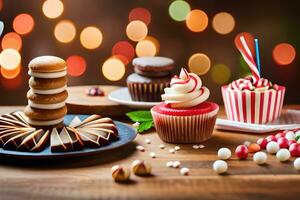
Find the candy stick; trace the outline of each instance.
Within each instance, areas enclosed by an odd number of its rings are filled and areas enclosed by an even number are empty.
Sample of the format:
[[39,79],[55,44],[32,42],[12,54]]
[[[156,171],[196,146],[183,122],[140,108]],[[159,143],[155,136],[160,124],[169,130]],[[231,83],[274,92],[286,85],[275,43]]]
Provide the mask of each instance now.
[[255,43],[255,47],[256,57],[256,62],[258,69],[258,70],[261,76],[261,69],[260,60],[259,45],[258,39],[254,39]]

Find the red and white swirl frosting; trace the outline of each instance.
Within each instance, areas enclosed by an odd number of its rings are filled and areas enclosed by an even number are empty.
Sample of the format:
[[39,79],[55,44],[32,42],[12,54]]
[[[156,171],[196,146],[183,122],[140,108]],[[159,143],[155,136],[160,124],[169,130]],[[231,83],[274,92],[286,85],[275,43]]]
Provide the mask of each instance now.
[[228,85],[228,88],[233,90],[244,91],[248,90],[249,91],[264,91],[272,89],[277,90],[278,90],[278,85],[276,84],[272,84],[269,80],[262,78],[257,79],[256,77],[252,76],[247,76],[249,77],[242,78],[234,81]]
[[180,73],[180,76],[175,76],[171,79],[171,83],[169,88],[165,88],[165,94],[162,95],[162,100],[164,100],[166,104],[168,104],[173,108],[184,108],[193,107],[198,105],[207,100],[210,94],[209,90],[205,87],[202,87],[202,83],[201,79],[197,75],[193,73],[188,73],[183,67]]

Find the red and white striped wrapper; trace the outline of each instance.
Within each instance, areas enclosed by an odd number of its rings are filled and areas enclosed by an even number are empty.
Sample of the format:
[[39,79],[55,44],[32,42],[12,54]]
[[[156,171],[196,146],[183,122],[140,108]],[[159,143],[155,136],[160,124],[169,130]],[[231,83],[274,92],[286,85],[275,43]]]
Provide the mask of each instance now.
[[151,108],[151,112],[154,120],[154,124],[157,132],[159,136],[163,141],[171,143],[199,143],[208,140],[211,136],[215,125],[217,114],[219,109],[219,105],[215,107],[217,108],[210,112],[203,114],[194,115],[188,116],[177,116],[162,114],[155,112]]
[[258,124],[262,124],[270,122],[276,119],[280,116],[284,100],[285,91],[285,87],[281,86],[278,87],[278,90],[254,91],[242,91],[232,90],[228,89],[228,86],[222,86],[222,94],[226,112],[227,118],[234,121]]

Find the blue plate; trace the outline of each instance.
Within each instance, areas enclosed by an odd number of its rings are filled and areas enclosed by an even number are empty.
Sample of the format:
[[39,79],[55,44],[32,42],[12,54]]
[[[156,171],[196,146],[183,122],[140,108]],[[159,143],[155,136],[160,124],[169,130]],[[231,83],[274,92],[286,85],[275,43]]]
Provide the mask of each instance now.
[[[81,150],[77,151],[65,152],[51,152],[50,146],[46,147],[43,151],[39,152],[23,152],[7,150],[0,148],[0,155],[3,155],[11,157],[20,158],[30,158],[34,159],[49,158],[57,158],[72,157],[76,157],[90,155],[106,151],[115,149],[125,145],[129,143],[135,139],[137,133],[135,129],[128,125],[124,123],[118,121],[114,121],[117,127],[119,135],[119,139],[110,143],[110,144],[102,147],[96,148],[85,148]],[[70,115],[70,114],[66,116],[65,117],[64,121],[65,125],[69,125],[72,120],[75,116],[78,116],[82,121],[90,115]]]

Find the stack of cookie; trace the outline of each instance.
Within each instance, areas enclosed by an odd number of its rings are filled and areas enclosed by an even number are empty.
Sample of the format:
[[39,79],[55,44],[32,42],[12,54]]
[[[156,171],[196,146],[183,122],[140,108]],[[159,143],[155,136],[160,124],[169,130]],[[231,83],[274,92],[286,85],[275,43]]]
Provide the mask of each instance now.
[[52,56],[43,56],[33,59],[29,64],[29,71],[28,73],[31,77],[29,81],[30,90],[27,92],[28,105],[25,109],[25,113],[28,118],[28,123],[33,126],[44,127],[56,127],[62,124],[64,117],[67,113],[67,108],[64,101],[68,98],[67,87],[67,79],[66,62],[62,59],[58,57]]

